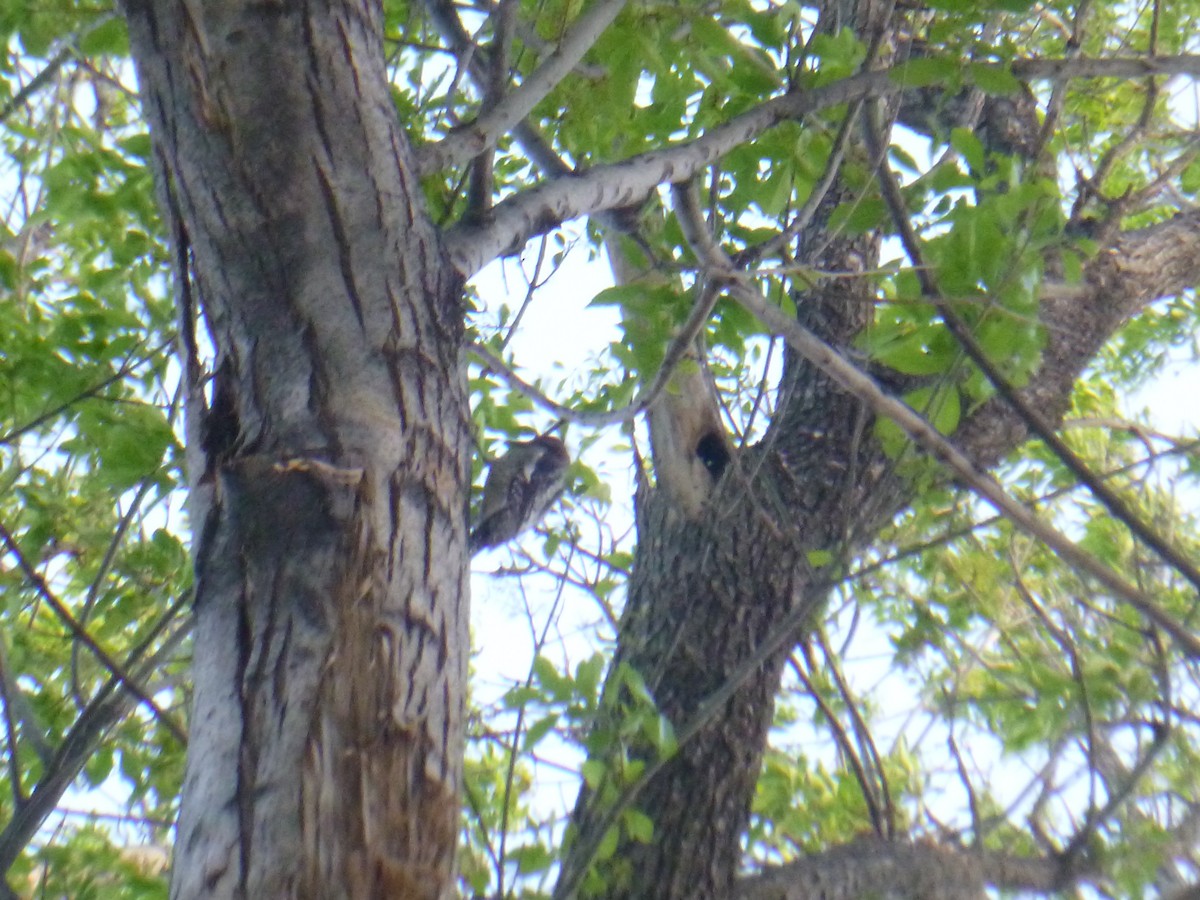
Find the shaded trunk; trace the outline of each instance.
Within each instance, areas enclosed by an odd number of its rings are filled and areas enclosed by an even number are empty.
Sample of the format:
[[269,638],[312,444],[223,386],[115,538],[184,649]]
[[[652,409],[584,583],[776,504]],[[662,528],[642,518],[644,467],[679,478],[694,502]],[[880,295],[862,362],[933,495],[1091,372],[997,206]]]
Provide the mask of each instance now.
[[[637,555],[610,683],[622,661],[643,676],[658,706],[683,738],[679,751],[631,801],[654,822],[654,839],[646,844],[622,834],[616,863],[603,863],[586,876],[605,829],[613,825],[612,790],[582,790],[575,821],[580,836],[571,849],[559,895],[565,896],[579,882],[607,897],[635,898],[648,896],[694,900],[731,896],[742,857],[741,848],[785,661],[822,605],[836,566],[879,528],[900,502],[901,493],[872,434],[870,414],[807,361],[789,353],[780,390],[780,409],[762,442],[738,455],[701,515],[693,519],[674,506],[664,489],[652,490],[639,506]],[[800,316],[826,340],[843,349],[864,326],[872,311],[873,286],[868,279],[833,279],[796,298]],[[833,190],[803,242],[821,249],[805,262],[827,271],[865,271],[874,267],[879,241],[872,235],[831,239],[821,229],[842,194]],[[808,562],[811,551],[835,551],[835,562],[821,572]],[[618,749],[653,760],[656,752],[642,745]],[[592,746],[593,754],[602,759],[615,748]],[[728,699],[713,695],[732,686]],[[600,732],[618,727],[604,720]]]
[[[919,486],[896,476],[894,462],[881,453],[868,413],[805,360],[789,355],[777,416],[762,442],[739,455],[698,521],[688,520],[669,510],[658,491],[640,504],[638,553],[616,656],[642,673],[662,712],[686,738],[678,753],[625,801],[651,818],[656,830],[648,843],[620,830],[615,851],[601,850],[605,829],[621,826],[613,804],[621,789],[583,788],[576,807],[574,836],[558,897],[583,884],[602,897],[711,898],[734,896],[741,847],[786,651],[804,639],[805,625],[822,606],[827,588],[853,554],[868,545]],[[1188,287],[1196,270],[1196,215],[1188,214],[1121,235],[1087,264],[1082,284],[1068,287],[1049,281],[1040,312],[1049,333],[1039,370],[1019,394],[1056,426],[1066,412],[1075,380],[1116,329],[1151,302]],[[918,846],[911,854],[901,842],[893,855],[879,855],[877,845],[857,844],[833,853],[823,869],[778,871],[767,881],[745,884],[745,897],[852,897],[887,888],[907,897],[976,896],[986,883],[1020,884],[1020,879]],[[860,323],[853,311],[871,309],[870,283],[844,277],[796,298],[803,324],[846,353]],[[966,417],[953,437],[956,445],[978,466],[992,466],[1028,437],[1028,427],[1004,402],[992,398]],[[809,243],[827,248],[816,270],[867,271],[874,265],[871,247],[813,236]],[[643,742],[615,748],[600,742],[589,749],[602,762],[623,754],[653,761],[657,750]],[[1066,859],[1062,868],[1041,874],[1038,890],[1051,891],[1074,877]],[[807,563],[811,551],[833,551],[829,565],[812,572]],[[600,733],[616,731],[621,709],[600,724]],[[712,702],[719,687],[729,698]]]
[[[772,441],[741,456],[736,468],[721,484],[706,517],[697,522],[679,517],[659,491],[649,495],[639,515],[639,553],[631,581],[616,663],[630,664],[645,680],[659,708],[683,738],[678,752],[634,797],[631,804],[654,821],[654,837],[650,843],[622,839],[617,863],[599,866],[605,897],[714,898],[730,896],[742,857],[741,840],[746,828],[784,663],[823,603],[832,569],[813,570],[808,551],[844,547],[840,539],[877,528],[895,505],[897,486],[878,482],[879,466],[851,466],[855,443],[867,448],[856,403],[826,396],[823,401],[832,426],[813,442],[803,478],[796,476]],[[572,848],[563,889],[591,862],[604,826],[611,826],[612,794],[602,787],[582,793],[575,817],[580,836]],[[653,760],[657,754],[643,744],[620,749]],[[731,685],[736,687],[728,698],[716,695]],[[846,485],[847,474],[857,471],[857,481]]]
[[[189,390],[190,509],[196,536],[195,704],[172,887],[174,897],[450,897],[459,802],[468,637],[464,511],[470,446],[461,350],[461,291],[426,215],[385,79],[378,8],[373,4],[128,3],[127,11],[164,206],[181,275],[178,291]],[[200,367],[205,333],[216,354],[211,382]]]

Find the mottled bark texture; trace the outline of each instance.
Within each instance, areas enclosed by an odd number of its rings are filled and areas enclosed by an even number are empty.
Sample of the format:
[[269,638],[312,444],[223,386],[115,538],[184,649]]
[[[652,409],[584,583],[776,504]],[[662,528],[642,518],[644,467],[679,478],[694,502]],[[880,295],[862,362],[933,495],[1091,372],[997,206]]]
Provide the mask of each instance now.
[[[470,447],[461,347],[461,286],[428,219],[386,83],[378,5],[371,3],[146,2],[131,0],[126,6],[162,201],[180,269],[178,289],[190,390],[189,457],[196,564],[195,704],[172,884],[173,897],[448,897],[453,891],[453,854],[458,828],[468,632],[464,505]],[[211,379],[201,370],[197,354],[206,334],[216,355]]]
[[1008,891],[1026,891],[1047,894],[1089,877],[1087,872],[1058,859],[1021,857],[937,844],[931,841],[886,840],[875,837],[860,837],[847,844],[739,880],[730,900],[947,900],[982,900],[987,896],[984,885],[1003,885]]
[[[808,564],[810,550],[848,550],[873,531],[896,506],[899,485],[884,480],[889,467],[871,436],[871,416],[808,361],[789,351],[779,391],[779,407],[763,442],[743,453],[717,488],[704,515],[678,509],[661,484],[639,504],[639,545],[616,657],[643,675],[660,709],[680,731],[690,732],[695,721],[704,722],[632,803],[655,822],[653,842],[622,841],[616,864],[599,866],[605,897],[724,898],[732,895],[746,827],[784,663],[828,589]],[[874,285],[866,277],[821,279],[795,298],[799,317],[823,340],[844,351],[873,315]],[[814,271],[862,274],[875,266],[880,243],[876,235],[844,237],[826,231],[831,211],[854,193],[838,183],[828,192],[797,242],[799,260]],[[584,789],[575,809],[579,834],[565,868],[568,878],[582,882],[601,828],[611,824],[606,796]],[[733,678],[740,684],[729,700],[714,705],[711,695]],[[790,627],[793,637],[765,655],[761,649]],[[655,469],[660,467],[659,446],[655,445]],[[762,661],[750,672],[744,668],[756,659]]]

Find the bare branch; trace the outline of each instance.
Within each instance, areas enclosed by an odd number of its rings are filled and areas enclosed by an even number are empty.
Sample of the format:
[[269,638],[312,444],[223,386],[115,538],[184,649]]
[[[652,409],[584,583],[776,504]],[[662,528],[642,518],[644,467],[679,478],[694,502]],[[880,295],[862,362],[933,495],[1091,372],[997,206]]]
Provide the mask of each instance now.
[[[822,714],[831,732],[835,743],[857,781],[875,833],[881,837],[890,837],[893,823],[888,821],[880,809],[873,778],[882,776],[882,772],[875,765],[877,758],[871,758],[870,763],[873,771],[869,774],[862,756],[858,751],[837,714],[804,669],[817,672],[818,661],[813,658],[810,645],[802,647],[806,666],[800,665],[794,653],[789,657],[789,665],[807,694]],[[846,707],[856,719],[855,726],[857,732],[860,711],[852,702]],[[846,688],[839,671],[838,689]],[[843,689],[843,701],[852,700]]]
[[[548,396],[540,389],[524,380],[512,370],[508,364],[483,344],[475,343],[468,348],[468,352],[477,357],[485,368],[503,379],[509,387],[560,419],[583,424],[607,424],[611,421],[623,421],[632,418],[641,410],[632,404],[621,409],[599,414],[578,413],[570,407],[559,403]],[[605,422],[598,423],[593,420],[594,414],[605,417]],[[612,415],[618,415],[615,420],[607,419]]]
[[[488,74],[481,61],[476,58],[474,42],[464,28],[450,0],[426,0],[426,6],[436,26],[457,57],[468,59],[467,71],[480,90],[486,90]],[[523,120],[513,125],[513,135],[529,158],[548,176],[555,177],[570,174],[572,170],[555,152],[546,139],[527,121]]]
[[[501,0],[492,10],[493,31],[492,48],[488,68],[488,77],[479,113],[481,117],[486,116],[502,100],[509,85],[510,58],[515,21],[520,7],[512,0]],[[494,190],[494,147],[487,147],[472,161],[465,218],[478,221],[486,216],[492,205]],[[463,67],[460,63],[460,73]]]
[[513,389],[554,415],[567,421],[592,426],[602,426],[631,420],[638,414],[648,409],[665,388],[689,347],[701,331],[719,296],[719,291],[706,288],[701,291],[686,321],[673,338],[652,381],[628,404],[602,412],[580,412],[557,402],[536,387],[523,380],[503,361],[482,344],[472,344],[469,351],[477,356],[485,366],[498,375]]

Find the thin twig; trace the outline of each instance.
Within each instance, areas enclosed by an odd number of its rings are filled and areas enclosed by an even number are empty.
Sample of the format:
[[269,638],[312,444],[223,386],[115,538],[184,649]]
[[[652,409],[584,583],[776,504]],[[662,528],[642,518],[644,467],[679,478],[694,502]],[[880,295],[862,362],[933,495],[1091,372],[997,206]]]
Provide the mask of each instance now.
[[463,163],[497,144],[500,138],[518,122],[524,119],[572,70],[625,6],[627,0],[599,0],[590,5],[571,25],[549,57],[516,88],[508,92],[489,109],[483,111],[471,126],[457,131],[439,143],[427,145],[419,150],[418,169],[421,175],[427,175],[445,168]]
[[682,228],[687,239],[705,242],[693,245],[694,253],[727,280],[728,290],[735,300],[770,329],[782,335],[794,349],[845,390],[870,407],[878,415],[890,419],[919,446],[1021,529],[1047,545],[1070,565],[1096,579],[1118,597],[1164,629],[1190,658],[1200,659],[1200,641],[1191,630],[1102,561],[1073,542],[1012,497],[994,477],[977,466],[907,404],[885,393],[874,380],[843,357],[839,352],[781,310],[766,303],[759,292],[731,264],[727,257],[705,232],[702,220]]
[[111,375],[91,386],[82,390],[70,398],[21,425],[15,427],[0,436],[0,445],[9,444],[57,416],[78,402],[95,396],[108,387],[121,380],[143,365],[153,360],[174,341],[174,337],[170,337],[152,349],[145,356],[138,359],[130,358]]
[[674,336],[651,383],[640,391],[635,399],[626,405],[601,412],[581,412],[559,403],[534,386],[523,380],[503,361],[482,344],[474,343],[467,349],[512,388],[557,417],[570,422],[592,426],[600,426],[629,421],[650,407],[667,386],[675,370],[706,323],[719,295],[719,291],[706,288],[701,291],[684,324]]
[[0,522],[0,538],[17,563],[18,567],[39,595],[51,608],[75,639],[83,643],[106,670],[120,682],[125,689],[143,703],[183,746],[187,745],[188,737],[185,729],[153,700],[129,673],[127,669],[111,657],[75,618],[67,607],[50,589],[44,578],[32,567],[13,536],[4,525]]
[[[1091,492],[1111,514],[1200,590],[1200,570],[1177,548],[1161,535],[1093,472],[1065,443],[1041,414],[1028,403],[1000,371],[975,337],[970,327],[942,295],[932,270],[924,265],[919,241],[910,221],[898,183],[885,158],[877,170],[885,203],[889,209],[900,240],[914,268],[925,298],[935,306],[948,330],[968,356],[1033,435],[1042,440],[1051,451]],[[868,140],[878,146],[882,140],[870,116],[866,116]]]
[[[86,710],[80,715],[58,746],[53,761],[48,764],[24,807],[16,811],[0,833],[0,872],[6,872],[23,850],[93,753],[97,743],[111,725],[128,712],[136,698],[132,691],[119,690],[128,683],[114,674],[98,691]],[[190,630],[190,623],[185,623],[165,638],[157,651],[148,655],[150,649],[180,612],[191,603],[191,595],[186,595],[175,601],[147,636],[128,656],[125,669],[136,668],[137,677],[149,677],[167,662]]]
[[[506,844],[508,821],[508,812],[518,753],[518,742],[522,733],[525,714],[528,703],[524,700],[519,706],[509,749],[509,758],[502,801],[497,874],[498,885],[496,895],[497,900],[504,900],[504,870],[503,865],[506,858]],[[564,581],[560,581],[551,607],[540,635],[534,635],[533,658],[524,685],[526,693],[532,684],[536,673],[536,661],[545,645],[558,608],[562,601],[565,586]],[[570,561],[569,557],[566,563],[569,567]]]
[[[874,789],[861,757],[835,712],[798,662],[794,653],[789,658],[789,664],[802,686],[823,716],[833,734],[834,742],[840,749],[857,782],[874,830],[881,837],[887,836],[887,824],[876,797]],[[815,672],[818,668],[807,646],[803,648],[806,665]]]

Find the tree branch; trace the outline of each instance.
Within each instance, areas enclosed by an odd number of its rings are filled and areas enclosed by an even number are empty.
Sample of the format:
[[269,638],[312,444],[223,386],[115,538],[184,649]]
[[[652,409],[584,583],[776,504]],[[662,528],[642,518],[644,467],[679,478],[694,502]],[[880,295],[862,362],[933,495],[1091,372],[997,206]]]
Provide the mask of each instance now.
[[0,445],[11,444],[21,437],[62,413],[78,402],[96,396],[108,387],[120,381],[145,364],[154,362],[162,352],[174,342],[175,338],[172,336],[153,348],[145,355],[139,358],[130,354],[120,367],[110,375],[52,408],[38,414],[33,418],[0,435]]
[[44,578],[30,564],[13,535],[0,523],[0,539],[16,561],[18,567],[30,583],[76,640],[84,644],[101,665],[130,693],[149,709],[153,714],[176,738],[182,746],[187,746],[188,738],[186,730],[167,711],[163,710],[133,676],[106,651],[97,642],[75,618],[70,611],[50,589]]
[[[1080,374],[1120,324],[1154,301],[1177,294],[1195,285],[1200,266],[1200,211],[1188,211],[1169,220],[1117,235],[1109,246],[1086,263],[1083,281],[1077,284],[1043,283],[1039,315],[1048,332],[1055,337],[1043,350],[1038,375],[1019,391],[1026,403],[1053,420],[1066,412],[1072,388]],[[1026,429],[1014,410],[999,396],[988,401],[963,422],[955,437],[960,447],[983,466],[991,465],[1025,438]]]
[[[131,692],[121,689],[126,679],[113,674],[96,693],[62,740],[25,804],[15,811],[0,833],[0,873],[6,873],[78,775],[107,730],[132,710],[139,698]],[[148,678],[165,665],[182,641],[191,631],[190,622],[185,622],[165,637],[157,650],[147,657],[148,650],[161,636],[176,616],[191,604],[193,597],[189,594],[173,603],[143,642],[129,655],[124,668],[133,671],[136,678]]]
[[719,297],[719,291],[705,287],[700,292],[686,321],[672,338],[653,380],[639,391],[635,399],[627,404],[600,412],[581,412],[559,403],[534,386],[520,378],[507,364],[483,344],[473,343],[469,349],[489,370],[498,375],[513,389],[552,414],[564,420],[595,427],[628,421],[649,408],[666,387],[686,352],[703,328]]
[[471,125],[456,131],[438,143],[424,146],[418,152],[417,163],[420,174],[424,176],[448,167],[463,164],[487,150],[495,147],[505,133],[523,119],[566,77],[625,6],[627,0],[598,0],[575,20],[551,55],[514,90],[510,92],[479,116]]
[[1051,548],[1064,562],[1087,574],[1168,633],[1187,657],[1200,660],[1200,641],[1191,630],[1098,558],[1082,549],[1013,498],[994,477],[980,468],[907,404],[884,393],[877,383],[834,349],[781,310],[766,303],[759,292],[732,265],[721,249],[713,243],[697,210],[688,210],[685,191],[676,191],[677,212],[685,237],[698,257],[717,278],[723,278],[735,300],[846,391],[867,405],[876,415],[890,419],[920,447],[1022,530]]
[[942,846],[931,841],[893,842],[875,838],[861,838],[850,843],[740,880],[733,896],[737,900],[856,900],[861,897],[883,896],[921,900],[983,900],[985,885],[1004,890],[1023,890],[1048,893],[1079,877],[1076,873],[1065,872],[1062,861],[1049,858],[1028,858]]
[[[472,79],[481,90],[485,90],[488,79],[488,74],[481,60],[477,59],[476,46],[464,28],[450,0],[426,0],[426,6],[436,27],[457,58],[468,58],[467,69]],[[572,173],[572,169],[558,156],[545,138],[525,119],[513,125],[513,134],[527,156],[549,177],[556,177]]]
[[[496,205],[490,222],[475,224],[460,223],[445,233],[445,245],[454,265],[467,277],[498,256],[517,252],[529,238],[549,231],[573,217],[642,204],[662,183],[685,183],[710,164],[783,121],[791,121],[836,105],[869,98],[884,98],[907,90],[902,69],[863,72],[818,88],[795,90],[765,102],[695,139],[665,149],[647,152],[616,163],[541,183]],[[1143,77],[1153,74],[1200,74],[1200,54],[1168,57],[1092,59],[1034,59],[1014,62],[1011,67],[997,64],[978,67],[1008,71],[1027,80],[1108,77]]]
[[1032,405],[1028,403],[1002,373],[975,337],[971,328],[940,291],[934,271],[923,263],[921,248],[897,180],[888,165],[882,135],[869,114],[865,127],[872,156],[879,161],[877,171],[883,197],[901,242],[914,268],[924,296],[938,311],[948,330],[969,358],[1017,415],[1030,433],[1039,438],[1075,477],[1079,479],[1111,514],[1200,591],[1200,572],[1182,552],[1161,535],[1104,482],[1058,436],[1053,425]]
[[0,109],[0,122],[6,121],[16,110],[30,103],[34,95],[53,80],[67,61],[78,54],[78,45],[83,38],[88,36],[117,16],[115,12],[107,12],[102,14],[89,25],[62,46],[59,50],[33,78],[19,89]]

